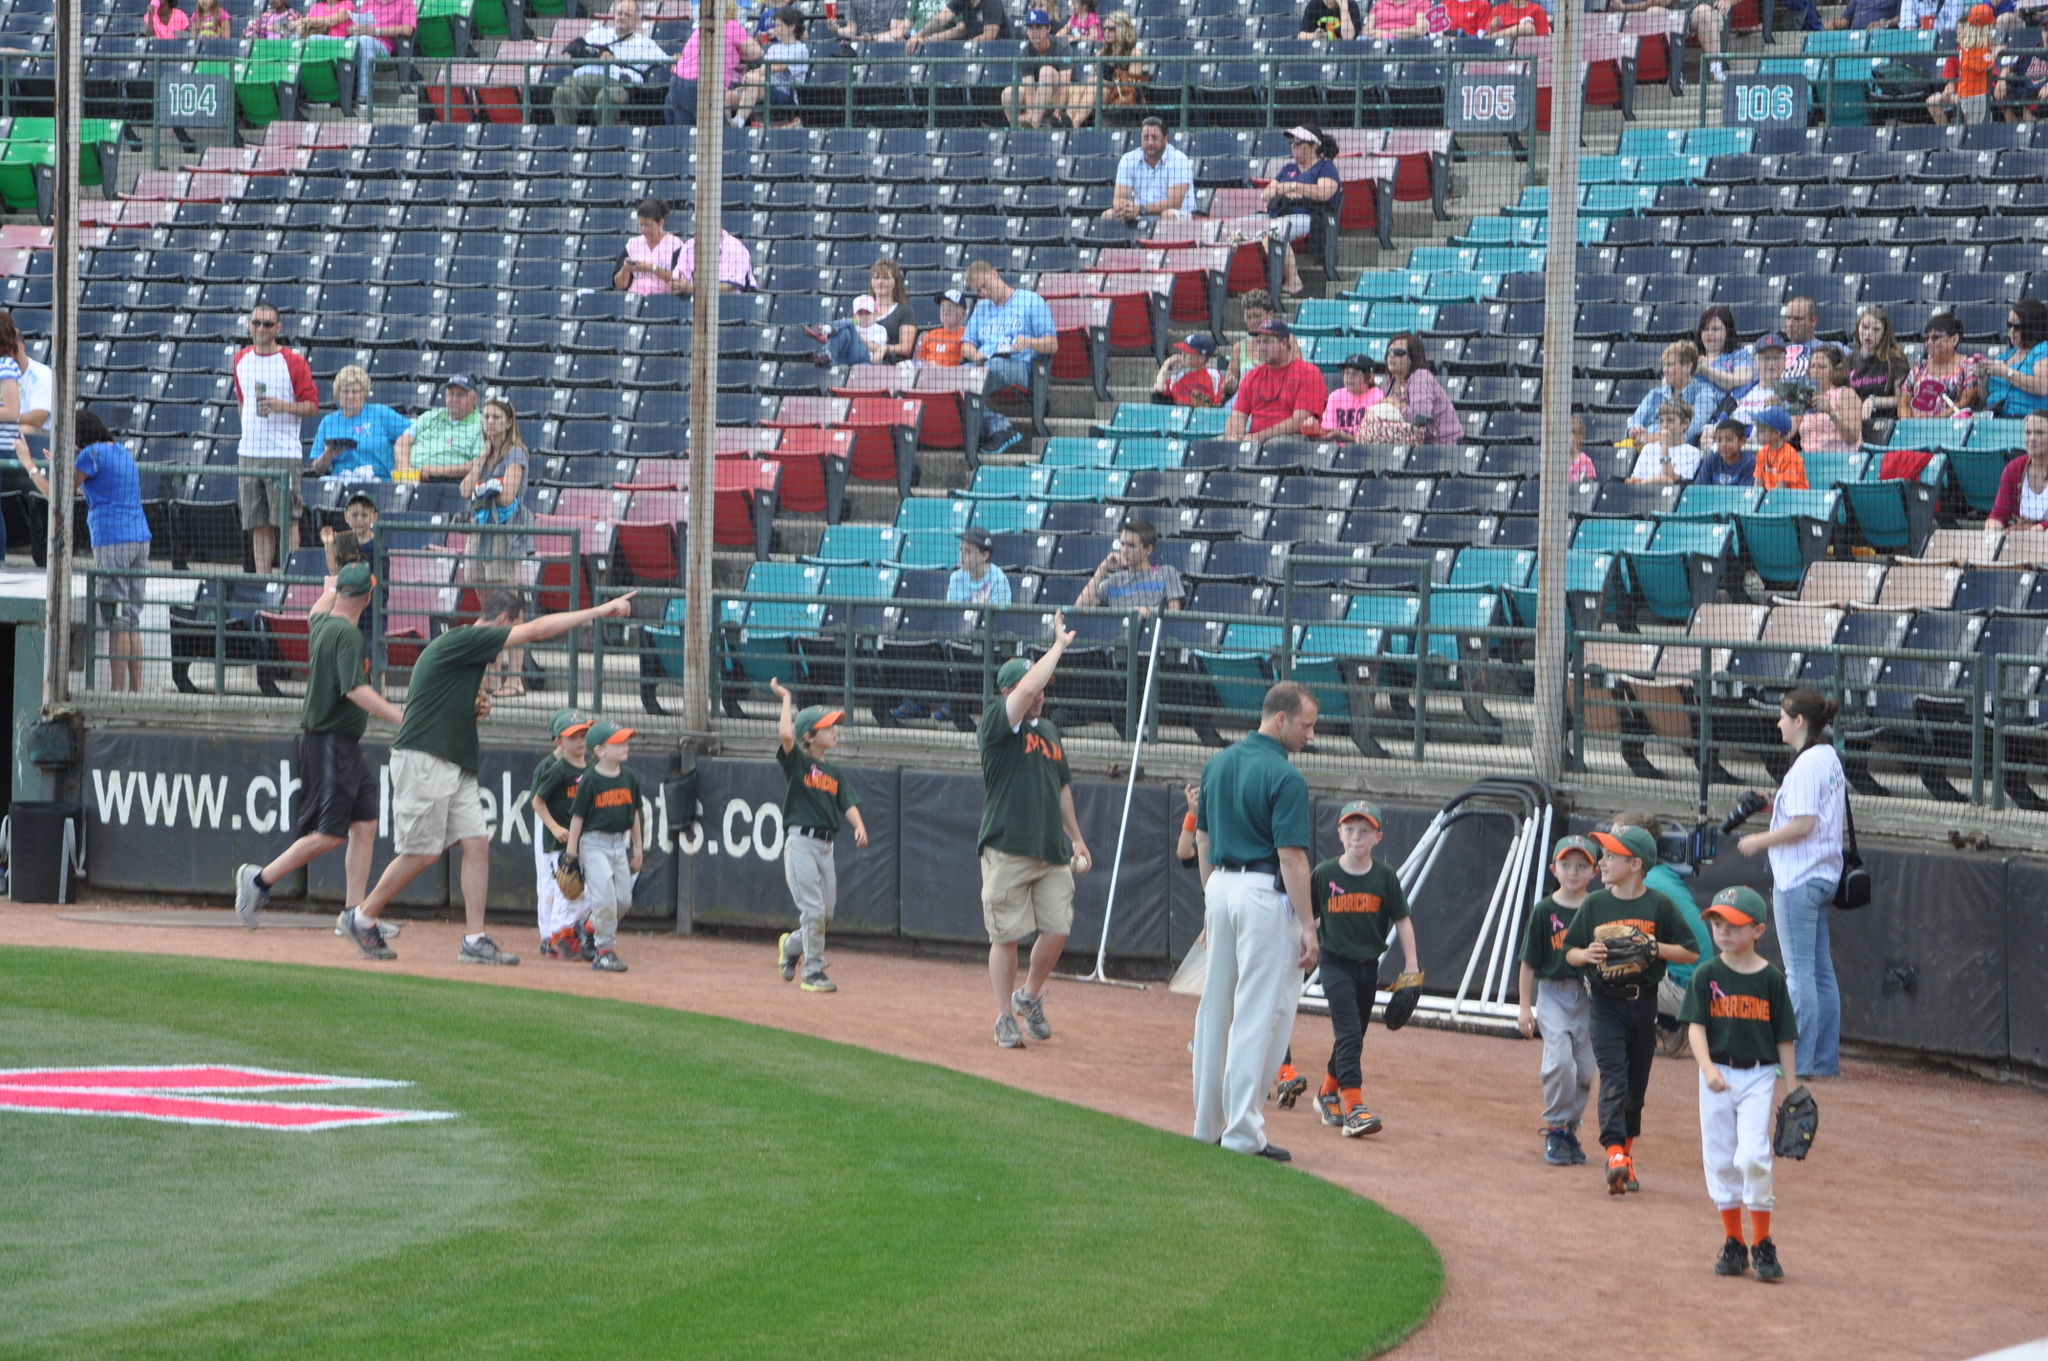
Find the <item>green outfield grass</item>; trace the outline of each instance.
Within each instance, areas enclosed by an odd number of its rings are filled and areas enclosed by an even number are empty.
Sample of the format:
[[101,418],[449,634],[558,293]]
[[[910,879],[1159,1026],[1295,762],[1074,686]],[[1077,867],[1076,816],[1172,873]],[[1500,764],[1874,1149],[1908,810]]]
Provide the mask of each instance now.
[[455,1121],[293,1134],[0,1111],[0,1357],[639,1358],[1351,1358],[1388,1347],[1418,1325],[1441,1292],[1442,1266],[1427,1240],[1409,1224],[1318,1179],[1117,1119],[929,1066],[715,1018],[482,985],[198,960],[0,949],[0,1067],[215,1062],[413,1081],[411,1088],[311,1095],[306,1100],[456,1111]]

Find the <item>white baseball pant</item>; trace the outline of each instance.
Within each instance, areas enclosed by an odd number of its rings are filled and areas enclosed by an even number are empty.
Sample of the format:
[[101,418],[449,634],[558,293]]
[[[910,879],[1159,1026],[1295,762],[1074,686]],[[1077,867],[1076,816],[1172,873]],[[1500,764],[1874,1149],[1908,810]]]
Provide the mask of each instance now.
[[535,861],[537,911],[539,935],[545,939],[581,920],[587,913],[588,896],[572,902],[563,897],[554,876],[561,853],[543,850],[537,837],[534,853]]
[[1283,1028],[1280,1018],[1292,1016],[1301,983],[1298,928],[1289,901],[1272,874],[1216,870],[1205,888],[1209,961],[1207,981],[1197,1013],[1194,1046],[1195,1137],[1246,1154],[1264,1148],[1262,1101],[1283,1055],[1291,1025]]
[[806,979],[824,973],[826,967],[825,934],[832,921],[836,906],[836,867],[833,844],[792,830],[783,840],[784,875],[799,917],[799,928],[791,943],[797,947]]
[[1771,1064],[1742,1070],[1724,1065],[1719,1068],[1728,1086],[1725,1092],[1712,1092],[1703,1073],[1699,1076],[1700,1120],[1704,1168],[1708,1192],[1717,1209],[1745,1208],[1769,1212],[1774,1206],[1772,1124],[1777,1067]]

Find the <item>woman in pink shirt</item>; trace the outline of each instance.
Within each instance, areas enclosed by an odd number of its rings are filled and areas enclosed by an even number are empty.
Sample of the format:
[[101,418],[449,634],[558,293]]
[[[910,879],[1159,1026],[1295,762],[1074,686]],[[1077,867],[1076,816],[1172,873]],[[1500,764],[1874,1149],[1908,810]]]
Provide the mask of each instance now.
[[637,211],[640,234],[628,241],[615,277],[615,285],[633,294],[643,296],[671,292],[676,265],[685,243],[665,230],[665,221],[670,211],[666,202],[657,197],[641,201]]
[[246,35],[251,40],[282,39],[291,37],[291,28],[297,17],[290,7],[289,0],[271,0],[250,21]]
[[[669,125],[696,126],[697,114],[700,28],[692,32],[676,62],[664,110],[664,122]],[[736,19],[728,19],[723,32],[722,72],[725,95],[723,107],[731,109],[737,102],[735,91],[746,65],[758,63],[764,59],[764,50]]]
[[1433,444],[1457,444],[1463,440],[1463,427],[1452,401],[1431,370],[1422,338],[1412,332],[1393,336],[1389,342],[1386,354],[1386,377],[1382,384],[1386,397],[1400,407],[1404,417],[1410,424],[1423,427],[1426,441]]
[[1368,16],[1369,36],[1381,38],[1414,37],[1426,37],[1429,33],[1428,12],[1431,0],[1378,0]]
[[190,23],[190,17],[178,7],[178,0],[151,0],[145,12],[152,35],[158,39],[168,39],[180,36],[186,32]]
[[326,36],[340,38],[349,36],[354,15],[350,0],[314,0],[305,15],[291,23],[292,31],[298,36]]

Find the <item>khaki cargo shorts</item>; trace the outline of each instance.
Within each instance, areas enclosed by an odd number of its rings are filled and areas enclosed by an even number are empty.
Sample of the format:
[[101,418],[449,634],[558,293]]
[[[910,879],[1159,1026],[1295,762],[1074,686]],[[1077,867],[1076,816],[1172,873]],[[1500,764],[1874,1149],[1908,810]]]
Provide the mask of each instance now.
[[391,752],[390,769],[392,789],[393,847],[397,854],[439,856],[452,844],[487,835],[475,775],[442,758],[419,751],[402,749]]
[[1074,874],[1068,863],[1051,863],[986,847],[981,850],[982,896],[985,923],[992,945],[1018,942],[1033,932],[1063,936],[1070,933],[1073,918]]

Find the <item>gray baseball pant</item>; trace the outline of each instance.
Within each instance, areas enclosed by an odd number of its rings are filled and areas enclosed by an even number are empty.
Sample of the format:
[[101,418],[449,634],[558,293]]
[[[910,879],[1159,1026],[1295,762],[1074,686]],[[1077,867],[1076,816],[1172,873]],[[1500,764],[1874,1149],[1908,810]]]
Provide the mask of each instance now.
[[805,978],[824,973],[826,967],[825,934],[832,921],[836,907],[836,868],[833,844],[790,829],[783,842],[784,875],[799,917],[799,930],[791,939],[802,959]]
[[630,867],[631,833],[602,833],[585,831],[578,842],[579,856],[583,866],[590,927],[598,950],[613,948],[620,918],[631,906],[635,876]]
[[1590,1035],[1590,996],[1577,980],[1537,979],[1534,1012],[1544,1045],[1540,1074],[1545,1101],[1544,1122],[1547,1127],[1577,1130],[1583,1118],[1596,1070]]

